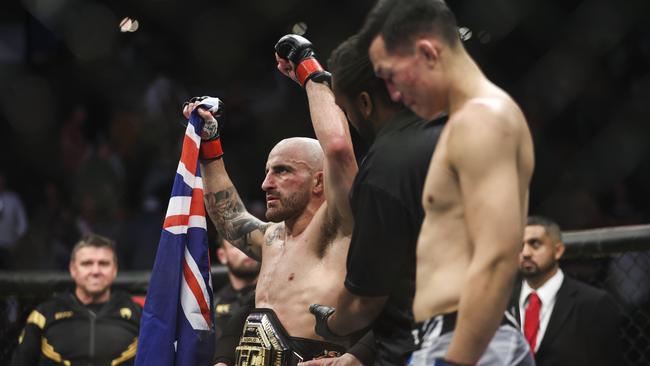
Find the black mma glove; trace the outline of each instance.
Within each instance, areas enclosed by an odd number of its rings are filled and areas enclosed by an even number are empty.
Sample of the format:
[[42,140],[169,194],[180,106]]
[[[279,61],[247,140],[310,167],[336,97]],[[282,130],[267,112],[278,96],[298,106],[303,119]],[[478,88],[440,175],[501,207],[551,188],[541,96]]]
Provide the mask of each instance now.
[[295,72],[298,83],[304,88],[308,80],[311,80],[315,82],[331,84],[331,74],[322,67],[316,58],[312,43],[302,36],[294,34],[289,34],[282,37],[275,45],[275,51],[280,58],[290,61],[295,65]]

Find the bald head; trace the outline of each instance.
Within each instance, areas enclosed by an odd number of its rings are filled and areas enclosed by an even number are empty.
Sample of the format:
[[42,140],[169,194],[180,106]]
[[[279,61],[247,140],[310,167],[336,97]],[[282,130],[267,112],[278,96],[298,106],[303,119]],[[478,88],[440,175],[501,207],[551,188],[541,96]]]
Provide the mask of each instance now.
[[323,164],[324,158],[323,151],[317,139],[302,137],[294,137],[281,140],[281,141],[276,144],[269,154],[269,161],[274,156],[281,155],[293,160],[296,163],[303,165],[311,171],[313,172],[323,170]]
[[271,221],[277,222],[296,219],[301,216],[310,205],[320,206],[324,200],[323,177],[324,154],[320,145],[317,140],[309,138],[290,138],[281,141],[270,151],[266,165],[266,175],[261,188],[266,192],[267,204],[266,218]]

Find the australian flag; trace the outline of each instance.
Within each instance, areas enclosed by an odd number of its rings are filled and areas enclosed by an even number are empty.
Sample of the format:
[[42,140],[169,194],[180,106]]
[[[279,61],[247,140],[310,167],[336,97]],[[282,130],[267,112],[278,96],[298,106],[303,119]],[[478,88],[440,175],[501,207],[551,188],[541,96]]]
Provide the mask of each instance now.
[[[180,161],[177,169],[170,199],[146,298],[140,329],[135,365],[140,366],[160,365],[165,366],[196,366],[211,365],[214,349],[213,293],[208,248],[205,211],[203,200],[203,187],[198,157],[201,139],[199,134],[203,127],[204,122],[196,112],[192,112],[185,133]],[[217,98],[211,98],[201,103],[209,108],[212,99],[218,102]]]

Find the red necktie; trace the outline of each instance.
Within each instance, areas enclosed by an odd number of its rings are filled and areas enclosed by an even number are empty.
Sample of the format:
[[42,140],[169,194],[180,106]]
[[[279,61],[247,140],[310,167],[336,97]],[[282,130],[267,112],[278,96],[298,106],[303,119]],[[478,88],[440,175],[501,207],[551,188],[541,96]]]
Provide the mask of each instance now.
[[525,311],[524,328],[524,334],[530,346],[532,352],[535,354],[535,347],[537,340],[537,334],[539,329],[540,321],[540,316],[541,301],[539,297],[536,292],[532,292],[529,296],[528,304]]

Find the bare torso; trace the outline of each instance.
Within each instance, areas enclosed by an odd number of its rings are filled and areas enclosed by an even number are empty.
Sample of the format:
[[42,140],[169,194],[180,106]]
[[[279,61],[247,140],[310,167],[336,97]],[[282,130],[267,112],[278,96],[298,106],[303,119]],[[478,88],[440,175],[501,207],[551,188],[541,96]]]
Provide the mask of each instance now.
[[[457,167],[450,162],[450,138],[458,138],[459,134],[454,134],[454,114],[452,114],[440,137],[430,165],[423,193],[423,202],[425,216],[418,241],[417,250],[416,294],[414,302],[414,314],[417,321],[422,321],[437,315],[458,310],[458,306],[462,289],[466,285],[468,268],[472,259],[473,247],[466,222]],[[500,123],[505,124],[505,130],[515,135],[516,148],[514,150],[518,180],[520,209],[522,224],[527,211],[528,187],[534,163],[532,140],[524,116],[509,96],[496,87],[490,86],[479,98],[469,99],[465,104],[484,103],[489,108],[495,107],[502,116]],[[456,155],[463,152],[453,151]],[[481,120],[471,122],[479,124]]]
[[268,229],[265,235],[265,243],[262,249],[262,264],[256,288],[256,307],[273,309],[281,322],[291,336],[313,339],[322,339],[314,333],[315,319],[308,309],[310,304],[316,303],[335,307],[338,294],[342,290],[346,271],[345,265],[350,236],[342,236],[339,231],[329,240],[324,237],[325,218],[324,203],[305,230],[295,237],[287,237],[284,223],[275,224]]

